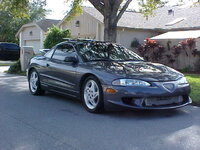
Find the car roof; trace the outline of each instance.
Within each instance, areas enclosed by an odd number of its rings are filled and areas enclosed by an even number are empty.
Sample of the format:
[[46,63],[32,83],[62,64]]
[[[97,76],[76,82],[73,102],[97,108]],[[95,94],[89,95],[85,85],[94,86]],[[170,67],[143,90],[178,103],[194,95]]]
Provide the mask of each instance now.
[[0,42],[0,45],[12,45],[19,46],[15,43],[12,43],[4,42]]

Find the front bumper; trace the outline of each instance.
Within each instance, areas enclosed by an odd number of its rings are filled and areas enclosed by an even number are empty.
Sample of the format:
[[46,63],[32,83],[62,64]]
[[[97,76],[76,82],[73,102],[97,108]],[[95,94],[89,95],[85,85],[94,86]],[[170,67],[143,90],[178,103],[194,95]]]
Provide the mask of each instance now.
[[[163,87],[163,83],[159,82],[151,84],[154,86],[148,87],[131,87],[113,86],[103,85],[104,95],[104,99],[105,109],[108,105],[108,107],[117,106],[135,109],[154,109],[158,110],[159,109],[173,109],[185,106],[192,103],[192,101],[190,97],[189,98],[190,88],[189,84],[179,85],[175,83],[175,85],[176,85],[172,91],[170,91],[167,89]],[[113,94],[114,93],[107,93],[106,90],[107,88],[111,88],[116,90],[117,92]]]

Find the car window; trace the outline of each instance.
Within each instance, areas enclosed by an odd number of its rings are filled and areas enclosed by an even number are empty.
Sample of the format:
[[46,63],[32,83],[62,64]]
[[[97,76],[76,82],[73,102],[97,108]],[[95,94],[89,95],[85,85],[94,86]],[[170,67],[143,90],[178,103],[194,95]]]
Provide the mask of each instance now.
[[78,52],[85,62],[86,61],[96,61],[100,60],[121,61],[126,61],[131,60],[136,61],[143,60],[142,58],[132,51],[129,50],[119,45],[112,43],[99,42],[95,42],[93,43],[82,43],[77,45],[77,47],[76,47]]
[[17,44],[9,43],[2,43],[4,44],[0,44],[5,48],[3,49],[10,50],[19,51],[20,48],[19,47]]
[[55,47],[52,48],[52,49],[47,52],[44,56],[47,58],[51,58],[54,52]]
[[65,60],[65,58],[75,52],[74,48],[73,47],[73,46],[67,44],[63,44],[63,45],[56,46],[58,47],[56,48],[54,53],[52,59],[63,61]]
[[20,48],[16,45],[12,44],[8,44],[7,47],[7,49],[14,50],[18,50]]

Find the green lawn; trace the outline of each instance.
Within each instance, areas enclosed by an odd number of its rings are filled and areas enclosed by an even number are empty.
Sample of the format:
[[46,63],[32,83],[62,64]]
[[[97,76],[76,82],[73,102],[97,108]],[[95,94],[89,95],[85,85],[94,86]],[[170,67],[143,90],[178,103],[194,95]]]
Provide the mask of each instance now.
[[1,64],[0,62],[0,66],[10,66],[12,64],[3,63]]
[[192,90],[190,95],[193,101],[193,105],[194,104],[200,105],[200,75],[188,74],[185,75],[187,79],[191,86]]
[[17,61],[1,61],[0,59],[0,66],[9,66],[15,63]]

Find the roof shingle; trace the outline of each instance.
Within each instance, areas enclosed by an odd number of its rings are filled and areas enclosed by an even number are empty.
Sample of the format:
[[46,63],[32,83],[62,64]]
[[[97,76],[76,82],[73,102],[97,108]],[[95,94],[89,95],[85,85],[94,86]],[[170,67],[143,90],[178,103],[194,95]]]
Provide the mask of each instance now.
[[35,22],[44,32],[47,32],[49,30],[47,29],[53,26],[53,25],[57,25],[58,24],[60,20],[46,19],[45,19]]

